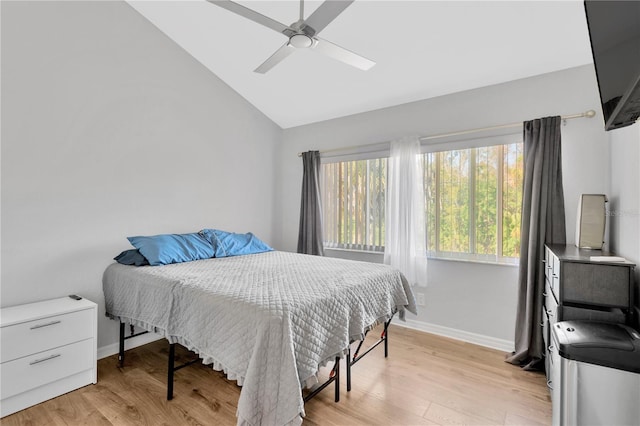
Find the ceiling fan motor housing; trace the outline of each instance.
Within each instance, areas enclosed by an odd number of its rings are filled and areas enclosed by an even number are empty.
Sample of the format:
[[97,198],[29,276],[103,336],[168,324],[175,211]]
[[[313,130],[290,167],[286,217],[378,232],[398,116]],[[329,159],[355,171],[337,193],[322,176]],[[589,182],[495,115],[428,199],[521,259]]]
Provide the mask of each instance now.
[[312,38],[305,34],[296,34],[292,36],[291,36],[289,40],[289,44],[294,47],[297,48],[307,48],[312,46],[313,42]]

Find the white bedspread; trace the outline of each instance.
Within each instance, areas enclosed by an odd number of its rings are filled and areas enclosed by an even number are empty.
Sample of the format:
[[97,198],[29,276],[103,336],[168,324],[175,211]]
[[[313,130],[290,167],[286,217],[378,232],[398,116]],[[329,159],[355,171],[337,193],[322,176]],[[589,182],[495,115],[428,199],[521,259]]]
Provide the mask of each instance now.
[[127,266],[114,263],[106,269],[103,279],[107,315],[161,334],[173,343],[179,343],[200,355],[205,363],[210,363],[243,386],[237,408],[238,424],[257,425],[299,424],[305,412],[301,386],[329,361],[344,354],[351,340],[359,340],[367,329],[390,318],[396,310],[402,320],[406,309],[416,314],[414,298],[410,287],[400,272],[385,265],[274,251],[265,253],[150,267]]

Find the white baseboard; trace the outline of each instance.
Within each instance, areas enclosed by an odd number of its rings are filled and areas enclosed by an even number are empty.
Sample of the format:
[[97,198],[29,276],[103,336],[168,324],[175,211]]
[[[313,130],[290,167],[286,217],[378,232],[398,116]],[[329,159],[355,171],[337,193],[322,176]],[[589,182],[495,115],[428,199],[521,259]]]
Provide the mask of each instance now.
[[[507,352],[512,352],[514,348],[514,342],[447,327],[415,320],[407,319],[406,322],[400,321],[394,321],[392,324],[425,332],[458,340],[467,342]],[[153,333],[147,333],[125,341],[125,350],[133,348],[161,339],[160,335]],[[118,353],[119,349],[118,342],[98,348],[97,353],[97,358],[101,359]]]
[[508,340],[500,339],[488,336],[451,328],[435,324],[408,319],[405,322],[401,321],[394,321],[393,324],[396,325],[421,331],[462,341],[506,352],[512,352],[514,349],[514,342]]
[[[162,339],[162,336],[154,333],[148,333],[138,336],[134,337],[130,339],[125,340],[125,350],[133,348],[147,344],[157,340]],[[97,358],[100,359],[119,353],[119,343],[118,342],[97,348]]]

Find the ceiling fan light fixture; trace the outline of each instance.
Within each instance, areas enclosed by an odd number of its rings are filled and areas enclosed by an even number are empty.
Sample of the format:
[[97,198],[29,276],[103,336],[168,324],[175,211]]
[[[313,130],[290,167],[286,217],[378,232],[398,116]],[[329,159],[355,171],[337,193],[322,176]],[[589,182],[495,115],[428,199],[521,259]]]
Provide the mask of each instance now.
[[297,48],[308,48],[312,46],[313,42],[312,38],[304,34],[296,34],[292,36],[291,36],[289,40],[289,44],[294,47]]
[[263,74],[267,72],[295,51],[302,48],[309,49],[361,70],[367,70],[374,66],[375,62],[321,38],[317,37],[320,31],[336,19],[354,0],[325,0],[308,18],[304,20],[304,0],[300,0],[300,19],[289,26],[283,24],[231,0],[206,0],[241,16],[282,34],[288,38],[287,42],[283,45],[253,72]]

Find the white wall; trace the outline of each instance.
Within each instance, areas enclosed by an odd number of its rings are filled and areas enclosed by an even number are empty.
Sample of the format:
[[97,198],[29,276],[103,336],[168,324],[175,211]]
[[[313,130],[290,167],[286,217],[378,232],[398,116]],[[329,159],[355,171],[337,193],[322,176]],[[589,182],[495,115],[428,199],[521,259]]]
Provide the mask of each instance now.
[[640,315],[640,170],[640,124],[637,124],[608,132],[611,155],[611,174],[609,196],[610,246],[610,250],[637,264],[636,271],[636,304]]
[[272,245],[276,150],[282,130],[123,2],[2,2],[2,238],[1,305],[7,306],[77,293],[99,304],[99,348],[117,341],[117,323],[105,318],[101,279],[104,270],[118,252],[131,248],[125,237],[130,235],[197,231],[206,226],[246,232],[251,230]]
[[[609,167],[607,141],[601,114],[594,69],[590,65],[562,71],[351,116],[284,130],[284,136],[280,154],[278,198],[282,201],[276,207],[276,215],[281,221],[277,231],[281,240],[280,249],[295,250],[297,238],[302,168],[297,152],[313,149],[320,150],[386,141],[409,134],[430,135],[522,121],[552,115],[576,114],[593,108],[599,112],[595,118],[570,120],[562,127],[564,184],[567,216],[567,242],[574,242],[577,201],[580,193],[604,193],[608,187]],[[446,327],[463,332],[480,335],[509,344],[513,341],[516,301],[517,267],[444,261],[431,261],[429,274],[430,280],[426,293],[427,306],[422,308],[417,319],[426,327]]]
[[[126,235],[194,231],[207,226],[254,232],[279,249],[296,250],[302,166],[296,152],[385,141],[411,133],[426,135],[520,121],[554,114],[571,114],[599,107],[593,67],[582,67],[282,131],[128,6],[119,2],[2,2],[2,245],[1,306],[5,306],[79,293],[100,305],[99,347],[116,342],[116,323],[104,318],[101,273],[119,251],[129,248]],[[514,267],[442,261],[432,261],[425,305],[417,318],[424,326],[443,327],[508,343],[513,340],[517,271]],[[605,192],[619,175],[609,172],[609,152],[600,115],[594,119],[571,120],[563,129],[563,158],[568,219],[568,241],[572,243],[578,194]]]

